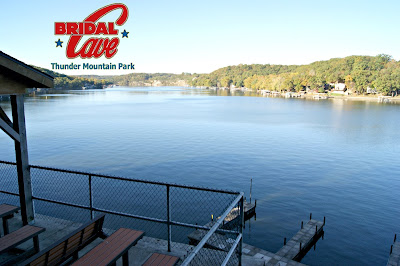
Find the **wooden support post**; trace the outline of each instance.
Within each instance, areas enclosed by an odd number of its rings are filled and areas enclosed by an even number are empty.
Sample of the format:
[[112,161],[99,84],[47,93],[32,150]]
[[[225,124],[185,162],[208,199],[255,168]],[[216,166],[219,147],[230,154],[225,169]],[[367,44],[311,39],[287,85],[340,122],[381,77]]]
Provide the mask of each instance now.
[[16,160],[17,166],[18,179],[20,202],[21,214],[23,225],[32,224],[34,223],[34,215],[32,197],[31,179],[29,166],[27,145],[26,130],[24,108],[24,95],[11,95],[11,102],[13,122],[13,128],[19,135],[19,141],[15,141]]
[[128,266],[129,264],[129,255],[127,250],[124,255],[122,257],[123,260],[122,265],[124,266]]
[[250,203],[251,205],[252,193],[252,179],[251,177],[250,191]]
[[10,234],[9,233],[8,219],[10,219],[14,217],[14,214],[12,214],[7,216],[6,216],[2,218],[3,222],[3,231],[4,235]]
[[35,236],[34,238],[33,236],[34,249],[37,254],[40,250],[39,241],[39,236]]

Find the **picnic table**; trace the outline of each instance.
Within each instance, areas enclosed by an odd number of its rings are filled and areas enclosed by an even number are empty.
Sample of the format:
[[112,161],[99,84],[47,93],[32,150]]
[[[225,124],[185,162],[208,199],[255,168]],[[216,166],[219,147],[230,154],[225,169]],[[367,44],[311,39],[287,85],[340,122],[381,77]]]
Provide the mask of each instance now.
[[4,235],[7,235],[9,233],[8,220],[14,216],[14,213],[18,212],[20,209],[21,208],[16,206],[5,204],[1,204],[0,207],[0,218],[2,218],[3,222],[3,231]]
[[94,248],[78,260],[73,264],[74,266],[83,265],[113,265],[122,255],[123,261],[123,265],[129,265],[128,250],[138,242],[143,236],[145,232],[130,229],[126,228],[120,228],[100,244]]

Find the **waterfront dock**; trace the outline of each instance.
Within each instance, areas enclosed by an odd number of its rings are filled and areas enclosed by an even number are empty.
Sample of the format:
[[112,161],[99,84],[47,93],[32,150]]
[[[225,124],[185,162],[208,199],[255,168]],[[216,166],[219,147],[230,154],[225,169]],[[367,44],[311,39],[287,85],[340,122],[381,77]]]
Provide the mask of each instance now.
[[391,102],[391,99],[394,97],[388,96],[378,96],[378,102],[385,103]]
[[[300,263],[301,260],[323,235],[324,233],[325,217],[324,221],[320,221],[312,219],[312,215],[310,213],[310,220],[305,223],[302,221],[300,230],[287,242],[285,237],[283,247],[279,251],[275,253],[258,248],[245,243],[244,242],[242,250],[244,257],[243,265],[280,265],[277,263],[282,263],[282,265],[305,265]],[[216,234],[205,244],[206,248],[223,251],[227,251],[229,244],[234,240],[222,234]],[[205,235],[206,231],[202,230],[196,230],[188,236],[191,245],[197,244]],[[252,205],[247,205],[250,207],[247,210],[249,214],[254,209]],[[212,226],[213,222],[206,224],[206,226]],[[234,216],[234,212],[232,212],[232,217]]]
[[395,266],[400,265],[400,242],[398,241],[396,241],[397,236],[396,234],[394,238],[394,242],[391,246],[390,255],[387,264],[387,266]]
[[310,220],[305,224],[302,222],[301,228],[287,243],[285,238],[283,247],[278,252],[274,253],[246,244],[243,244],[243,253],[246,257],[245,261],[246,261],[248,265],[305,265],[300,263],[301,260],[323,235],[324,233],[323,228],[325,224],[325,217],[323,222],[312,219],[311,213],[310,215]]
[[242,265],[262,266],[267,265],[269,266],[276,265],[304,266],[305,264],[280,256],[275,253],[267,251],[245,243],[243,243],[242,250],[243,254],[242,259]]
[[[221,229],[225,229],[229,230],[235,227],[239,222],[239,208],[235,206],[226,217],[223,222]],[[228,251],[227,246],[221,245],[221,242],[230,241],[230,239],[224,235],[218,234],[209,239],[205,246],[212,249]],[[256,200],[254,203],[250,203],[245,200],[243,204],[244,210],[244,220],[246,221],[253,217],[256,213],[255,208],[256,210]],[[190,245],[197,245],[207,232],[208,231],[202,230],[196,230],[188,235]],[[211,228],[219,218],[215,220],[211,214],[211,221],[205,225],[207,228]]]
[[[239,207],[234,207],[224,220],[223,223],[223,229],[227,229],[237,224],[238,223],[239,215]],[[256,200],[254,203],[250,203],[245,200],[244,201],[243,205],[244,209],[244,220],[246,221],[253,217],[256,213]]]
[[[311,229],[314,224],[321,225],[320,221],[311,220],[281,249],[276,253],[270,252],[244,243],[242,249],[243,254],[242,261],[242,265],[289,265],[298,266],[305,265],[288,257],[297,257],[295,252],[287,252],[281,255],[280,254],[285,247],[291,246],[292,240],[296,244],[301,240],[308,243],[312,236]],[[82,224],[47,216],[41,215],[37,215],[36,220],[36,225],[45,227],[46,231],[40,236],[40,248],[44,249],[65,235],[79,227]],[[130,258],[135,258],[129,261],[131,265],[141,265],[153,252],[165,253],[168,246],[168,241],[164,240],[145,236],[133,247],[129,250]],[[186,244],[173,242],[174,250],[168,254],[181,258],[178,265],[185,259],[188,253],[194,246]],[[20,255],[22,251],[32,248],[32,243],[28,242],[20,246],[18,250],[0,256],[0,264],[6,263],[11,260],[15,259]],[[202,258],[209,258],[209,261],[203,261],[200,263],[207,263],[211,265],[213,262],[213,258],[223,255],[224,251],[206,248],[201,250]],[[19,227],[21,218],[18,213],[14,218],[10,219],[10,229],[12,231]],[[87,252],[103,240],[97,239],[85,249],[79,252],[79,256],[83,256]],[[106,234],[111,234],[113,230],[105,229]],[[392,254],[399,254],[394,248]],[[323,224],[319,227],[322,231]],[[231,241],[231,239],[226,238],[227,241]],[[396,264],[387,264],[390,265],[398,265]],[[400,244],[398,249],[400,252]],[[301,251],[305,251],[304,247]]]
[[295,236],[286,243],[284,240],[284,245],[276,254],[276,255],[290,259],[296,261],[300,261],[307,253],[316,243],[323,234],[324,222],[319,221],[311,219],[306,224],[302,225],[302,228],[297,232]]

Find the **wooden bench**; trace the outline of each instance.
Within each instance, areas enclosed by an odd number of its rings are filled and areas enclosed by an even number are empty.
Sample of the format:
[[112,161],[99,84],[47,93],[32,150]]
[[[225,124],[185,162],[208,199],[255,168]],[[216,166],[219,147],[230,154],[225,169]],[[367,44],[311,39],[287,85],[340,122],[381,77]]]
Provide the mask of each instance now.
[[20,209],[21,208],[16,206],[5,204],[1,204],[0,207],[0,218],[2,218],[3,222],[3,231],[4,235],[7,235],[9,232],[8,223],[8,219],[12,218],[14,215],[14,213],[18,212]]
[[134,245],[144,236],[144,232],[125,228],[120,228],[110,236],[101,243],[86,254],[73,264],[74,266],[83,265],[109,265],[114,264],[122,255],[123,261],[123,265],[129,265],[128,250]]
[[33,238],[35,252],[39,252],[39,242],[38,235],[46,230],[44,228],[33,226],[27,225],[23,227],[0,238],[0,254],[9,250],[30,239]]
[[55,243],[34,256],[27,260],[22,263],[22,265],[57,265],[71,258],[77,259],[79,251],[98,237],[102,238],[106,237],[102,229],[105,215],[101,215],[83,225],[79,228],[65,237]]
[[172,266],[176,265],[179,260],[179,257],[168,255],[156,253],[153,253],[145,262],[143,265],[144,266]]

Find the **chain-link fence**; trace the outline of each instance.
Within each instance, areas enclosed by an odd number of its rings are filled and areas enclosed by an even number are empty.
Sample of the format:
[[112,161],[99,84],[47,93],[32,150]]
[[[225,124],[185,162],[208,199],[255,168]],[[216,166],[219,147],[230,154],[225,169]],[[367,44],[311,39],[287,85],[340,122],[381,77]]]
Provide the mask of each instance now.
[[[53,217],[70,222],[84,222],[98,214],[107,213],[104,226],[108,230],[116,230],[121,227],[128,227],[144,231],[147,236],[164,240],[166,250],[183,249],[186,253],[183,265],[240,265],[241,257],[242,231],[243,221],[243,193],[198,187],[173,184],[74,171],[30,165],[35,215],[43,217]],[[0,201],[11,204],[19,205],[17,172],[15,163],[0,161]]]

